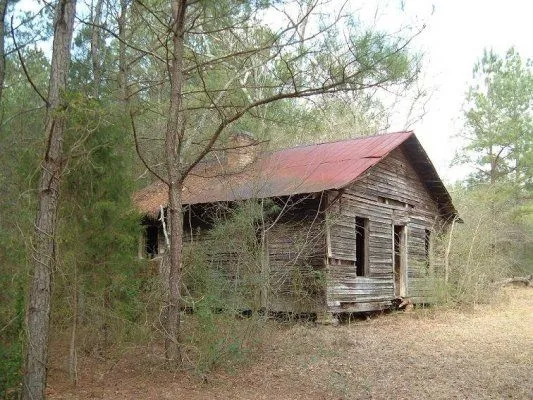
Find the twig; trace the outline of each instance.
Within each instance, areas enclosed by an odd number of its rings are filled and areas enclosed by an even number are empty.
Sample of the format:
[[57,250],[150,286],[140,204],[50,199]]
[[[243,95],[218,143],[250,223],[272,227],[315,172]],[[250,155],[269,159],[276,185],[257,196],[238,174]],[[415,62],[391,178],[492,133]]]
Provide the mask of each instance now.
[[163,205],[160,205],[160,220],[162,224],[163,231],[165,239],[165,243],[167,248],[167,251],[170,251],[170,243],[168,234],[166,226],[164,211]]

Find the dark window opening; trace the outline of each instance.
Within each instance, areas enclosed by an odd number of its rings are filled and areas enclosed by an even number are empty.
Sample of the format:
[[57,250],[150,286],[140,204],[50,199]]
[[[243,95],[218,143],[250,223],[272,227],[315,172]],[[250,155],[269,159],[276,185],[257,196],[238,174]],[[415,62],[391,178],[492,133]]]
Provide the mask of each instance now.
[[355,217],[356,241],[356,259],[355,263],[357,276],[366,276],[368,271],[368,218]]
[[226,209],[225,205],[221,203],[217,203],[213,204],[201,204],[187,205],[184,209],[183,223],[184,227],[184,233],[191,234],[195,233],[200,230],[208,230],[212,228],[217,218],[220,218],[221,210]]
[[394,206],[398,207],[411,209],[414,208],[414,205],[401,201],[390,198],[379,196],[378,197],[378,202],[385,204]]
[[158,230],[159,230],[157,225],[146,225],[146,253],[149,258],[154,258],[158,253]]

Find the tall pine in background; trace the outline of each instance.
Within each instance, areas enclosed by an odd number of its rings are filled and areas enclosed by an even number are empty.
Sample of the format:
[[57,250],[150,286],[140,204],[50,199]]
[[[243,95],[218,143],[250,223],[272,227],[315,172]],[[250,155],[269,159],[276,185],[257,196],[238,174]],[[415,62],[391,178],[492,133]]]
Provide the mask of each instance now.
[[450,256],[451,276],[450,299],[462,302],[483,302],[495,298],[494,286],[501,280],[511,275],[527,275],[533,273],[533,203],[532,199],[533,137],[533,60],[523,60],[515,49],[511,48],[502,57],[491,50],[486,50],[474,67],[473,79],[466,96],[464,115],[464,128],[461,134],[463,145],[453,163],[469,165],[473,171],[464,182],[456,184],[453,190],[455,204],[464,223],[457,226],[449,243],[453,246]]
[[465,143],[456,159],[456,163],[467,163],[473,166],[475,171],[471,176],[472,182],[493,184],[507,182],[529,191],[533,188],[533,61],[529,59],[524,61],[515,49],[510,48],[503,57],[490,50],[485,50],[483,55],[474,68],[474,82],[468,90],[465,108],[465,127],[462,136]]

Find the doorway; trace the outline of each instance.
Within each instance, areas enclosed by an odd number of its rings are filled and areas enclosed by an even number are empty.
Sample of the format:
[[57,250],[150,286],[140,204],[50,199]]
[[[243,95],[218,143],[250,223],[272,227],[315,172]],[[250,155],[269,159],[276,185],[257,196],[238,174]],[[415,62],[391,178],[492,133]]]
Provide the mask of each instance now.
[[394,291],[396,297],[405,297],[407,294],[407,272],[406,263],[407,259],[406,244],[406,225],[393,225],[393,254],[394,276]]
[[368,249],[369,245],[368,240],[368,227],[369,221],[367,218],[355,217],[356,239],[355,260],[356,272],[356,276],[368,276]]

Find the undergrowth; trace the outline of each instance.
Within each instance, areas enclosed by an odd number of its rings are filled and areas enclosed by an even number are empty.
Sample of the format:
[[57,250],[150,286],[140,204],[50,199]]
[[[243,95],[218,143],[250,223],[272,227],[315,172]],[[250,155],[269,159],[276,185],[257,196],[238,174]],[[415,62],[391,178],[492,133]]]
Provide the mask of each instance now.
[[459,306],[496,301],[500,301],[499,290],[504,279],[513,276],[523,276],[532,273],[533,229],[532,209],[531,201],[523,198],[515,191],[504,185],[480,187],[468,190],[457,188],[454,192],[454,201],[457,207],[461,221],[455,221],[446,234],[440,237],[436,246],[439,258],[443,260],[442,270],[435,282],[435,293],[438,304],[455,305]]

